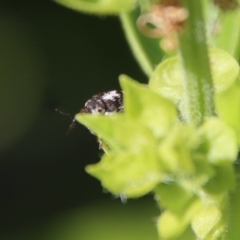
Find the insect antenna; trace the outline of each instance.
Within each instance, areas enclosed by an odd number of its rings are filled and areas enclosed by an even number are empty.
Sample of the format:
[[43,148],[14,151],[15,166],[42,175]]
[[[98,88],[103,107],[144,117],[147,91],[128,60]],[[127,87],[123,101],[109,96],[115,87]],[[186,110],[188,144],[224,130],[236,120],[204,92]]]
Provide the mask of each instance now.
[[68,116],[71,120],[72,121],[68,129],[65,134],[68,135],[69,135],[76,126],[77,122],[76,124],[76,120],[71,114],[61,111],[60,109],[56,108],[55,111],[63,115]]
[[55,111],[63,115],[68,116],[72,121],[74,119],[72,115],[68,113],[64,112],[57,108],[56,107]]
[[77,123],[75,117],[72,121],[72,122],[69,127],[65,134],[68,135],[69,135],[76,126]]

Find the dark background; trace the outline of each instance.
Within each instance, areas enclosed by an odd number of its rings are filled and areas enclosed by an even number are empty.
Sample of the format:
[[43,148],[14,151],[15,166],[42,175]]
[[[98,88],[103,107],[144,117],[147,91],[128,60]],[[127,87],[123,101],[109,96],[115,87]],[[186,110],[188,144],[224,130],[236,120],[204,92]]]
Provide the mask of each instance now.
[[145,83],[146,79],[132,56],[131,51],[125,39],[120,22],[117,17],[99,17],[82,14],[63,7],[51,1],[17,0],[0,1],[0,168],[0,239],[4,239],[12,233],[36,226],[67,210],[79,207],[94,200],[104,198],[111,198],[110,194],[104,193],[98,181],[85,173],[84,168],[87,164],[97,162],[101,153],[98,149],[96,138],[86,129],[80,125],[68,136],[64,134],[70,123],[70,119],[54,112],[56,107],[72,114],[76,113],[93,94],[103,91],[119,88],[118,76],[123,73]]

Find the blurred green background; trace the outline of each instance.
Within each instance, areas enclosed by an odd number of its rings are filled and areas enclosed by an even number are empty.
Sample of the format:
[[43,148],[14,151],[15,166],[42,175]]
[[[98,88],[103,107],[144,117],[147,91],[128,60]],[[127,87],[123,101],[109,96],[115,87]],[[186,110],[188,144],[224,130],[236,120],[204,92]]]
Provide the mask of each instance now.
[[119,20],[114,17],[100,17],[85,15],[70,10],[58,5],[51,1],[35,0],[1,0],[0,5],[0,185],[0,239],[8,240],[27,239],[89,240],[102,239],[157,239],[155,224],[158,210],[150,196],[140,200],[133,200],[122,203],[119,198],[115,198],[103,190],[98,181],[85,173],[84,168],[87,164],[97,162],[101,153],[98,148],[95,136],[91,135],[89,131],[80,125],[68,136],[64,135],[70,123],[70,119],[54,112],[56,107],[68,112],[75,114],[93,94],[100,92],[119,88],[118,77],[122,72],[145,83],[146,79],[134,59],[124,37]]

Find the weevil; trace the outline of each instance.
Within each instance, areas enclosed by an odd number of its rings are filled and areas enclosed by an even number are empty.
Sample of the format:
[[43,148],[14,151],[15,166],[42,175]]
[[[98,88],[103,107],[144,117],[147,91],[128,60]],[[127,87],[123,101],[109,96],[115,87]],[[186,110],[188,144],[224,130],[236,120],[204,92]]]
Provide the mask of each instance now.
[[[80,114],[84,114],[89,113],[95,115],[104,115],[108,116],[118,112],[123,112],[123,92],[119,90],[111,90],[113,91],[102,92],[94,95],[88,100],[86,102],[83,108],[81,108],[79,112]],[[68,135],[76,126],[77,122],[75,118],[70,114],[57,109],[54,110],[58,112],[61,114],[66,115],[70,117],[72,121],[66,133]]]

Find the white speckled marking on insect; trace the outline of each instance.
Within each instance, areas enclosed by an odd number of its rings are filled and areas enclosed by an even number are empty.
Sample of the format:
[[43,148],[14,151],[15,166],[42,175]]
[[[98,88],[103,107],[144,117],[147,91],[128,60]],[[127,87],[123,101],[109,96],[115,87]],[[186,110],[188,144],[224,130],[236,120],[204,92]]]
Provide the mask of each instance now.
[[114,100],[115,97],[119,97],[119,93],[115,91],[111,91],[106,93],[102,96],[103,101],[104,100]]

